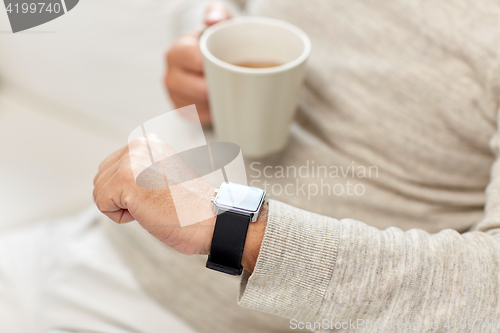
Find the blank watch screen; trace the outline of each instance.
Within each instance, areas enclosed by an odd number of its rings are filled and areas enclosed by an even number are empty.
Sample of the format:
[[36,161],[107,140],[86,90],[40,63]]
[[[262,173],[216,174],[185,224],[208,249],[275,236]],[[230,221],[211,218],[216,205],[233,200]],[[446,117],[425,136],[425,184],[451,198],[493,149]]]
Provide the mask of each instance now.
[[250,187],[233,183],[224,183],[221,187],[217,196],[217,204],[241,209],[252,212],[258,211],[257,210],[264,194],[264,190],[253,187]]

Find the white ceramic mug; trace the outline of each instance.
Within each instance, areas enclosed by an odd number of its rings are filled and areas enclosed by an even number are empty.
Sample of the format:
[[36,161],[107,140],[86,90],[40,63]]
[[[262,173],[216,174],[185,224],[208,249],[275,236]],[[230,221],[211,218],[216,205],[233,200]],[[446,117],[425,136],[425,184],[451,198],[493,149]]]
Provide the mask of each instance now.
[[[204,70],[208,85],[209,99],[213,123],[218,140],[232,142],[239,145],[244,155],[251,157],[262,157],[283,149],[287,143],[289,127],[295,114],[298,92],[304,76],[305,64],[311,49],[310,40],[304,32],[292,24],[280,20],[261,17],[238,17],[218,23],[206,29],[200,38],[200,46],[204,59]],[[281,65],[265,68],[247,68],[234,64],[249,63],[276,63]]]

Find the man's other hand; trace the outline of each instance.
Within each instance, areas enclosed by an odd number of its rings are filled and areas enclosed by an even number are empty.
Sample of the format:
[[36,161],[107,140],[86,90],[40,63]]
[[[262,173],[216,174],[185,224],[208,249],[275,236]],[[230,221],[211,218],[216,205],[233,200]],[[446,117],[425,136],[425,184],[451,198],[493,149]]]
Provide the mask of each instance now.
[[[208,99],[207,85],[203,71],[203,58],[199,46],[199,38],[203,29],[198,29],[190,33],[179,37],[171,46],[166,55],[167,71],[164,79],[164,83],[173,102],[176,108],[180,108],[188,105],[195,104],[202,125],[211,125],[211,120]],[[229,10],[220,2],[216,2],[208,7],[204,19],[205,26],[210,26],[216,23],[231,17]]]

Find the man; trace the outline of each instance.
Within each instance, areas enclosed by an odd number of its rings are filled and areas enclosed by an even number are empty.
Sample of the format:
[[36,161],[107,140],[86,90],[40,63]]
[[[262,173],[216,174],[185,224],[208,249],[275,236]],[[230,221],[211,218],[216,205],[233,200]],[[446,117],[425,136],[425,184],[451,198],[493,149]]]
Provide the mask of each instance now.
[[[500,136],[497,126],[500,40],[499,29],[500,6],[492,1],[479,4],[473,1],[433,2],[385,1],[317,1],[279,0],[274,2],[252,1],[247,5],[250,13],[284,19],[302,28],[311,38],[313,47],[304,88],[290,143],[284,151],[264,160],[248,162],[254,184],[296,184],[295,194],[275,193],[260,219],[249,227],[242,263],[246,271],[242,279],[239,300],[241,306],[291,319],[290,324],[313,329],[370,331],[377,325],[387,330],[417,327],[419,331],[456,331],[465,324],[476,331],[492,331],[499,319],[500,221]],[[96,178],[95,199],[100,210],[118,223],[136,220],[163,243],[185,254],[209,254],[214,219],[202,222],[205,228],[161,228],[170,224],[174,214],[167,190],[151,193],[136,186],[130,168],[129,155],[135,152],[124,147],[104,161]],[[166,85],[177,107],[195,103],[203,122],[210,122],[201,57],[197,45],[197,35],[191,34],[179,38],[169,51]],[[269,171],[291,166],[312,168],[313,161],[315,166],[329,167],[327,176],[269,176]],[[217,6],[218,13],[206,16],[224,19],[228,13]],[[330,193],[319,195],[314,189],[326,188],[329,184]],[[316,322],[326,323],[327,327],[306,326]],[[361,185],[358,192],[347,191],[353,185]],[[358,173],[372,168],[374,174]]]

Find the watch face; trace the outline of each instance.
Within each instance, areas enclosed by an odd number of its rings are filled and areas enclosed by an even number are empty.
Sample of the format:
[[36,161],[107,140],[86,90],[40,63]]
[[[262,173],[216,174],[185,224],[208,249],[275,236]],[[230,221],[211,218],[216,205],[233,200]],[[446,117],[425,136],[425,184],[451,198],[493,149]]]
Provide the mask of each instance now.
[[220,188],[215,200],[215,204],[219,206],[223,206],[251,212],[256,212],[259,208],[265,196],[265,191],[261,189],[233,183],[223,183]]

